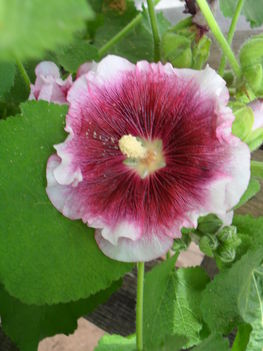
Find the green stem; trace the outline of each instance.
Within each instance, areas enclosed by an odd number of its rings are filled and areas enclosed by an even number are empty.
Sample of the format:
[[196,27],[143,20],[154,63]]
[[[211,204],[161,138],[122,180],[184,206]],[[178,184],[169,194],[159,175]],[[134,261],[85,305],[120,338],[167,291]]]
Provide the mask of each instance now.
[[161,61],[160,60],[160,39],[158,27],[157,19],[154,7],[152,0],[147,0],[148,10],[149,15],[150,19],[153,36],[154,44],[154,58],[155,62]]
[[206,0],[196,0],[209,26],[216,39],[221,47],[224,54],[227,58],[231,66],[237,77],[240,77],[241,73],[241,71],[240,67],[230,46],[221,31]]
[[137,292],[136,313],[136,339],[137,351],[143,351],[143,300],[144,280],[144,262],[138,262],[137,265]]
[[28,75],[24,66],[20,60],[16,59],[16,63],[22,77],[28,89],[30,90],[30,79]]
[[[105,45],[101,47],[98,51],[99,58],[101,58],[118,42],[122,39],[136,26],[137,26],[142,19],[144,14],[140,13],[130,22],[119,32],[108,41]],[[154,5],[157,5],[160,1],[161,0],[154,0]]]
[[[230,27],[228,32],[227,39],[227,40],[230,46],[231,45],[234,35],[237,23],[244,4],[245,0],[239,0],[235,10],[234,16],[233,16]],[[223,76],[226,63],[226,57],[227,56],[223,55],[220,62],[218,73],[222,76]]]

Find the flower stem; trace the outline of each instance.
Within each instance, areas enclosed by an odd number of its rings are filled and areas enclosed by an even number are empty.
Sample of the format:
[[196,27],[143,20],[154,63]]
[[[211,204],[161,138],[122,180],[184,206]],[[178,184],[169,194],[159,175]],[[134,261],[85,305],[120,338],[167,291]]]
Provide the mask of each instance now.
[[155,62],[158,62],[160,59],[160,39],[158,27],[157,19],[154,7],[152,0],[147,0],[148,9],[151,25],[153,35],[154,45],[154,58]]
[[231,66],[237,77],[240,77],[241,73],[241,71],[240,67],[230,46],[221,31],[206,0],[196,0],[209,26],[216,39],[221,47],[224,54],[227,58]]
[[[119,32],[108,41],[105,45],[101,47],[98,51],[99,58],[102,58],[114,45],[125,37],[135,26],[139,24],[143,17],[143,15],[144,14],[140,13]],[[154,5],[157,5],[160,1],[161,0],[154,0]]]
[[21,61],[16,58],[16,63],[22,77],[28,89],[30,90],[30,79],[28,75],[24,66]]
[[143,300],[144,280],[144,262],[138,262],[137,265],[137,292],[136,313],[136,341],[137,351],[143,351]]
[[[234,16],[233,16],[229,30],[227,37],[227,42],[228,40],[229,45],[231,45],[234,35],[238,19],[242,10],[245,0],[239,0],[235,10]],[[222,76],[224,75],[224,71],[226,63],[226,57],[227,56],[223,55],[220,62],[218,73]]]

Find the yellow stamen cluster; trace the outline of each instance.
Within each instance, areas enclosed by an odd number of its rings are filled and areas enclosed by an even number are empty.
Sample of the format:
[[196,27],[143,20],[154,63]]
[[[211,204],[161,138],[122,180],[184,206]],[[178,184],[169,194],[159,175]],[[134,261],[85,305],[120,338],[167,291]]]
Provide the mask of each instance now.
[[146,150],[143,146],[141,142],[135,137],[129,134],[130,135],[123,135],[119,141],[119,147],[122,153],[129,158],[138,159],[143,159],[146,155]]

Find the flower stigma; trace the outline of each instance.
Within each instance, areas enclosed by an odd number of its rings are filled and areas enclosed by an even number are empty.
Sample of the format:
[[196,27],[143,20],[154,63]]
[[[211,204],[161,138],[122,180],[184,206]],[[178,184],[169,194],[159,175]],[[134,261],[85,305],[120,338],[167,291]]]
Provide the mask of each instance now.
[[163,149],[161,140],[156,140],[150,141],[129,135],[123,135],[119,141],[119,147],[123,155],[127,156],[124,162],[125,164],[136,171],[142,179],[153,173],[159,169],[165,167],[166,165],[163,155]]

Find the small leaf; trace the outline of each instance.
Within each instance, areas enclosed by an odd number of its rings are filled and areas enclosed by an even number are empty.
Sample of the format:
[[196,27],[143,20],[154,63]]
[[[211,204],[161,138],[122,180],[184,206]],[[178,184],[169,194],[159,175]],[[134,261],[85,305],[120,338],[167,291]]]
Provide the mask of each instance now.
[[196,347],[191,350],[193,351],[230,351],[229,344],[228,340],[224,338],[221,335],[213,334],[206,339],[199,345]]
[[68,43],[72,38],[74,32],[83,30],[85,27],[85,20],[92,18],[92,11],[86,0],[44,0],[46,1],[38,0],[0,0],[0,21],[1,25],[0,32],[1,39],[0,48],[0,59],[7,59],[16,57],[22,60],[29,58],[37,58],[47,49],[51,50],[56,48],[57,45]]
[[96,294],[91,296],[87,299],[82,299],[78,301],[64,304],[48,305],[37,306],[35,305],[27,305],[9,295],[3,287],[0,287],[0,311],[2,326],[3,330],[18,347],[22,351],[36,351],[39,341],[46,337],[55,335],[60,333],[67,334],[73,333],[77,326],[77,319],[85,314],[89,313],[93,310],[100,304],[105,302],[111,295],[114,291],[120,287],[120,282],[115,282],[111,287]]
[[200,333],[203,326],[199,305],[201,294],[209,280],[207,275],[200,267],[175,270],[175,266],[176,256],[158,265],[150,272],[146,276],[145,282],[144,305],[144,339],[145,347],[151,349],[160,346],[165,343],[166,338],[175,335],[185,336],[189,340],[184,346],[190,347],[198,343],[201,338]]
[[62,48],[57,51],[56,54],[58,61],[63,67],[66,70],[72,73],[76,72],[80,65],[86,62],[98,59],[98,51],[96,47],[88,42],[84,40],[79,39],[76,40],[70,45]]
[[4,96],[5,93],[9,92],[14,83],[16,68],[14,63],[8,62],[0,62],[0,78],[1,76],[0,83],[0,100],[2,100]]
[[96,347],[94,351],[136,351],[136,340],[135,336],[127,337],[123,337],[119,335],[104,335],[100,340],[97,347]]
[[243,195],[242,196],[239,202],[235,207],[235,209],[236,209],[244,205],[248,201],[252,198],[259,192],[261,187],[259,181],[253,178],[251,178],[247,189]]
[[0,121],[0,211],[1,215],[0,226],[0,261],[1,281],[8,292],[13,296],[28,304],[52,304],[61,302],[65,303],[87,297],[107,288],[113,281],[117,280],[131,269],[133,265],[114,261],[102,254],[95,241],[93,231],[80,221],[73,221],[66,218],[53,207],[46,194],[46,165],[48,157],[54,152],[53,145],[63,141],[66,137],[64,129],[66,106],[51,104],[41,101],[33,101],[22,105],[22,115]]

